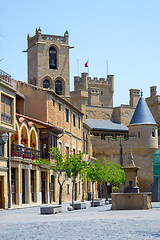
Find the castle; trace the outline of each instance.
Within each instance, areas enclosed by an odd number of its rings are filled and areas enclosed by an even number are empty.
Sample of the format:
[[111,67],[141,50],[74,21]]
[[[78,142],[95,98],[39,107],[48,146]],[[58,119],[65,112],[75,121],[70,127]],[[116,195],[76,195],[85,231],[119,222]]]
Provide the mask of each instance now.
[[[61,36],[42,34],[40,27],[32,38],[29,34],[27,51],[28,61],[28,83],[13,79],[3,71],[0,75],[1,79],[1,126],[0,124],[1,135],[5,132],[9,132],[9,141],[5,144],[1,144],[0,187],[0,208],[17,207],[26,205],[31,206],[43,203],[50,203],[58,201],[59,194],[56,173],[47,169],[43,166],[39,167],[31,163],[34,158],[47,158],[52,160],[52,156],[48,153],[51,147],[59,147],[63,153],[67,155],[72,151],[75,153],[81,152],[85,152],[85,159],[97,158],[98,159],[105,158],[109,161],[115,162],[124,166],[128,158],[129,151],[132,150],[134,158],[135,164],[140,167],[138,178],[141,191],[145,190],[153,181],[154,176],[153,169],[153,157],[158,147],[158,136],[157,127],[160,122],[158,108],[159,110],[159,97],[156,93],[156,87],[151,88],[151,97],[147,99],[148,107],[140,93],[140,89],[130,89],[130,104],[113,107],[114,79],[114,75],[108,75],[107,78],[90,78],[87,73],[82,73],[81,76],[74,76],[74,91],[70,92],[69,71],[69,35],[67,31]],[[63,201],[71,201],[71,181],[66,179],[62,196]],[[78,177],[75,187],[75,200],[81,200],[82,194],[82,186],[81,179]],[[84,185],[85,195],[85,199],[89,199],[91,188],[91,184],[88,180]],[[96,196],[98,197],[99,185],[95,184]]]

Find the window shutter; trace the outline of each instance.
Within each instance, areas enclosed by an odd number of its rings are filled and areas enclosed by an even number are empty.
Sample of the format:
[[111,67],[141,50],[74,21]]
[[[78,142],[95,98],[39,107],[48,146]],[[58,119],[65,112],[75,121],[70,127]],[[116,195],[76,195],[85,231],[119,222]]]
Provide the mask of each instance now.
[[6,103],[5,108],[5,112],[10,115],[11,115],[11,99],[7,97],[4,99],[6,100],[5,103]]
[[1,112],[5,112],[5,96],[3,95],[1,95]]

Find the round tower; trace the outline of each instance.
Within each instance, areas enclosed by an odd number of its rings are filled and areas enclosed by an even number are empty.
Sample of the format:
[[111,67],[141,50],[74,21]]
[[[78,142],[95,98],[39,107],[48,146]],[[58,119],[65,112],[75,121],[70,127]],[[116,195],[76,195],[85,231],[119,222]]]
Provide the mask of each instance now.
[[141,96],[138,103],[133,116],[130,123],[128,127],[129,131],[129,138],[130,148],[131,148],[134,155],[134,157],[136,165],[140,167],[140,169],[138,173],[139,184],[140,190],[141,192],[146,191],[149,186],[153,183],[153,157],[158,147],[158,138],[157,125],[152,115],[144,98]]
[[158,148],[158,140],[157,125],[147,104],[144,98],[141,96],[138,103],[133,116],[130,123],[128,127],[129,129],[129,136],[131,137],[135,137],[134,145],[131,147],[136,148]]

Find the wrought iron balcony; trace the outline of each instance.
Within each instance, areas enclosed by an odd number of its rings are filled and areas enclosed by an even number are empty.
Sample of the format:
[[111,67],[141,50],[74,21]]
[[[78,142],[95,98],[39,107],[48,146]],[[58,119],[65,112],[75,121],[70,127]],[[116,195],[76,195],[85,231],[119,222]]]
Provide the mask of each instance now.
[[4,112],[1,112],[1,121],[4,122],[11,124],[12,124],[12,115],[10,115]]
[[11,75],[10,75],[1,69],[0,70],[0,79],[1,79],[11,84],[12,84],[12,80]]
[[19,157],[25,159],[31,159],[29,160],[39,159],[40,157],[40,152],[41,151],[37,150],[23,146],[23,145],[12,144],[11,147],[11,156],[14,157]]

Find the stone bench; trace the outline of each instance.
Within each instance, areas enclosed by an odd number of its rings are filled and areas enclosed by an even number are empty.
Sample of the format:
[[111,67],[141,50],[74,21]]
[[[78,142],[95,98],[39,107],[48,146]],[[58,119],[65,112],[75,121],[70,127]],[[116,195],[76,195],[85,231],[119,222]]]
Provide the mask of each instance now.
[[103,200],[94,200],[94,202],[91,202],[91,207],[95,207],[102,206],[104,205]]
[[73,208],[75,210],[82,209],[86,209],[86,203],[84,202],[77,202],[79,203],[74,203]]
[[52,214],[61,213],[62,211],[62,206],[60,205],[53,205],[51,206],[44,206],[40,207],[40,214]]

